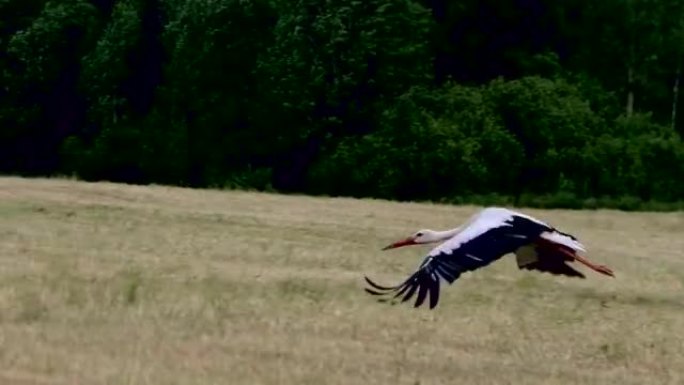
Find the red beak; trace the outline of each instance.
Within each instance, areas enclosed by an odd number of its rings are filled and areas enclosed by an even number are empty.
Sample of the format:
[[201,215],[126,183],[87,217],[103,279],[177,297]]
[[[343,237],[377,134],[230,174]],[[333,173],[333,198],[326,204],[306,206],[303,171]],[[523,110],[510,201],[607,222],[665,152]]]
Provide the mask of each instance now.
[[405,246],[418,244],[411,238],[406,238],[406,239],[398,241],[387,246],[383,248],[382,249],[382,250],[386,250]]

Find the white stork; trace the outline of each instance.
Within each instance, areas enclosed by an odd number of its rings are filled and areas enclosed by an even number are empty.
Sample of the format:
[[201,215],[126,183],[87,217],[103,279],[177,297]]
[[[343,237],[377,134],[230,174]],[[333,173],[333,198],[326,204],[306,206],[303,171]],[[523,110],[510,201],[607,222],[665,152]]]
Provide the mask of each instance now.
[[574,236],[564,233],[537,219],[509,209],[494,207],[483,209],[474,215],[463,225],[453,229],[444,231],[420,230],[407,238],[386,246],[384,250],[410,245],[427,244],[445,241],[430,251],[417,270],[402,283],[392,287],[382,287],[365,276],[365,280],[373,287],[364,289],[374,295],[386,295],[394,293],[393,299],[403,295],[402,303],[408,300],[418,291],[414,307],[419,307],[429,293],[429,308],[433,308],[438,304],[440,288],[440,279],[452,284],[463,273],[481,268],[509,253],[515,253],[519,269],[536,270],[553,274],[574,277],[585,278],[583,274],[565,263],[577,261],[600,273],[610,276],[615,276],[610,268],[592,263],[577,253],[586,251],[584,247]]

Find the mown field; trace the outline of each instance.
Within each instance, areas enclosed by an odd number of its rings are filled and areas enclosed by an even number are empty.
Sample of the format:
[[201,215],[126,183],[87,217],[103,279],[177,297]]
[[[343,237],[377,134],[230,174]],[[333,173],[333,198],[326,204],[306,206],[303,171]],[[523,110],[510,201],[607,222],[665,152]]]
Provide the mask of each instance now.
[[588,279],[571,279],[518,270],[511,256],[461,279],[443,291],[440,305],[434,311],[380,303],[364,292],[364,273],[383,284],[398,283],[417,266],[428,246],[382,252],[379,248],[420,228],[449,229],[468,217],[478,208],[347,199],[330,199],[250,193],[0,177],[0,384],[293,384],[470,384],[680,384],[684,382],[684,214],[523,210],[578,236],[589,249],[588,258],[614,268],[614,280],[579,266]]

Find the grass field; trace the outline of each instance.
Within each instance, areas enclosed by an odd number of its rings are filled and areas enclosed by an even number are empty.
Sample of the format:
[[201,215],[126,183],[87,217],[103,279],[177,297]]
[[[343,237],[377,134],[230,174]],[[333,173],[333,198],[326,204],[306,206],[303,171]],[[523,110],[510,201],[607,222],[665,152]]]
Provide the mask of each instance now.
[[412,247],[382,252],[379,248],[420,228],[453,228],[478,208],[342,199],[330,199],[248,193],[10,178],[0,178],[0,384],[293,384],[394,384],[680,384],[684,382],[684,213],[666,214],[524,210],[578,236],[589,249],[588,258],[614,268],[614,280],[578,266],[588,277],[583,281],[518,270],[509,256],[446,287],[436,310],[380,303],[364,292],[364,273],[381,283],[397,283],[414,270],[429,247]]

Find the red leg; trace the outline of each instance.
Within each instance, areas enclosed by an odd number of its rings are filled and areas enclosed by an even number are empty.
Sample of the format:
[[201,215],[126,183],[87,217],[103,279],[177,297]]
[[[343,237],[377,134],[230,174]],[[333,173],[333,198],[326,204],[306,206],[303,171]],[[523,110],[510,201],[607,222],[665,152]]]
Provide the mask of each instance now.
[[614,277],[614,273],[611,269],[604,265],[599,265],[592,262],[581,256],[576,253],[571,252],[561,247],[557,249],[564,254],[583,264],[596,271],[602,274]]
[[611,269],[604,265],[599,265],[595,264],[580,256],[576,254],[575,253],[574,257],[577,261],[589,267],[598,272],[609,276],[614,277],[614,273]]

